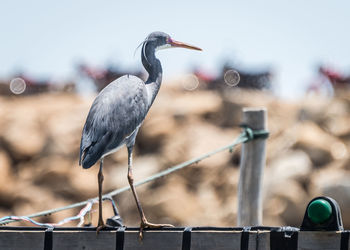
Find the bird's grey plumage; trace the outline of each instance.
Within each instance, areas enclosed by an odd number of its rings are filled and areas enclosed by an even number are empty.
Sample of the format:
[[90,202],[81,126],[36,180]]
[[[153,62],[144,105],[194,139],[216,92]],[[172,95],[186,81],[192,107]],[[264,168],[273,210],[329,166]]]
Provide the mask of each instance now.
[[141,54],[142,63],[149,74],[147,81],[145,82],[135,76],[129,75],[122,76],[105,87],[99,94],[94,101],[90,110],[83,130],[80,149],[80,158],[79,163],[85,168],[89,168],[97,162],[102,157],[117,150],[121,146],[125,144],[133,145],[138,129],[145,117],[159,90],[162,79],[162,68],[160,62],[155,56],[156,49],[168,43],[169,35],[162,32],[152,32],[146,39],[143,44]]
[[102,90],[93,103],[87,118],[83,131],[80,150],[80,163],[84,168],[88,168],[95,164],[103,155],[106,155],[125,143],[141,124],[147,113],[149,106],[148,99],[148,95],[145,84],[142,80],[135,76],[129,75],[125,75],[112,82]]

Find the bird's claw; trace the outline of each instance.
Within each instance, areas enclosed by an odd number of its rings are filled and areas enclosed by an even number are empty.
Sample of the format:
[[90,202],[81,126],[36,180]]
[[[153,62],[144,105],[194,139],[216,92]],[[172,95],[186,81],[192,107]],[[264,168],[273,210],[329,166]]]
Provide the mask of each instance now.
[[96,229],[96,234],[98,235],[100,231],[107,227],[104,223],[100,224],[100,222]]
[[145,220],[141,222],[139,234],[139,238],[142,242],[143,236],[143,230],[146,228],[150,228],[152,229],[168,227],[174,227],[174,225],[168,224],[158,224],[150,223],[146,220]]

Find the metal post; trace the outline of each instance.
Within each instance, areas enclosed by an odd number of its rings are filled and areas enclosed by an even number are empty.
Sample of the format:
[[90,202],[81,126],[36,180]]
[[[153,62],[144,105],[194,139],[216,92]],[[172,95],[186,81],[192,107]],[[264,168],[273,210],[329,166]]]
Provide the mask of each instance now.
[[[262,225],[262,187],[263,171],[266,159],[265,154],[266,139],[256,139],[243,144],[242,147],[240,169],[240,176],[238,190],[238,205],[237,226],[255,226]],[[267,129],[266,122],[267,124],[267,111],[263,108],[243,108],[243,124],[244,124],[255,130]]]

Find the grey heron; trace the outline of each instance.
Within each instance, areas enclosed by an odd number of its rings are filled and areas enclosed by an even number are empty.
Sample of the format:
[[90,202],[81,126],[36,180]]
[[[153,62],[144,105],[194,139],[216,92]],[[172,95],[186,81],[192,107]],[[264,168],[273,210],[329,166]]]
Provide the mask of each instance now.
[[125,144],[128,152],[128,181],[137,206],[138,211],[141,219],[140,230],[140,238],[144,228],[148,228],[171,227],[173,225],[165,224],[157,224],[149,223],[146,218],[134,186],[134,181],[132,171],[132,154],[136,136],[140,127],[153,103],[160,88],[162,80],[162,69],[160,61],[156,58],[155,54],[156,50],[174,47],[179,47],[196,50],[202,50],[199,48],[188,44],[173,40],[168,34],[161,32],[153,32],[146,38],[142,44],[141,57],[143,66],[149,74],[146,83],[134,75],[125,75],[112,82],[103,89],[94,100],[89,112],[83,129],[80,148],[80,154],[79,165],[82,165],[84,169],[91,168],[99,159],[100,165],[98,176],[99,215],[97,231],[105,226],[102,217],[102,189],[103,175],[102,170],[104,157],[115,152]]

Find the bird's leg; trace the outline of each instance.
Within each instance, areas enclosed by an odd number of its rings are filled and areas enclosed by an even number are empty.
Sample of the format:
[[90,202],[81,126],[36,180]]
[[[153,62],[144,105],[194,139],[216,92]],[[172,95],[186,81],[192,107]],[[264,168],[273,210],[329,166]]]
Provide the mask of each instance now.
[[134,181],[132,171],[132,147],[128,147],[128,178],[129,184],[136,202],[137,207],[141,220],[139,236],[142,241],[143,235],[143,230],[146,228],[155,228],[170,227],[174,227],[173,225],[169,224],[157,224],[149,223],[146,218],[144,213],[133,183],[134,183]]
[[103,157],[100,161],[100,167],[98,175],[98,179],[99,197],[99,217],[98,222],[97,233],[99,233],[99,231],[105,227],[105,225],[103,221],[102,212],[102,185],[104,178],[102,171],[103,165]]

